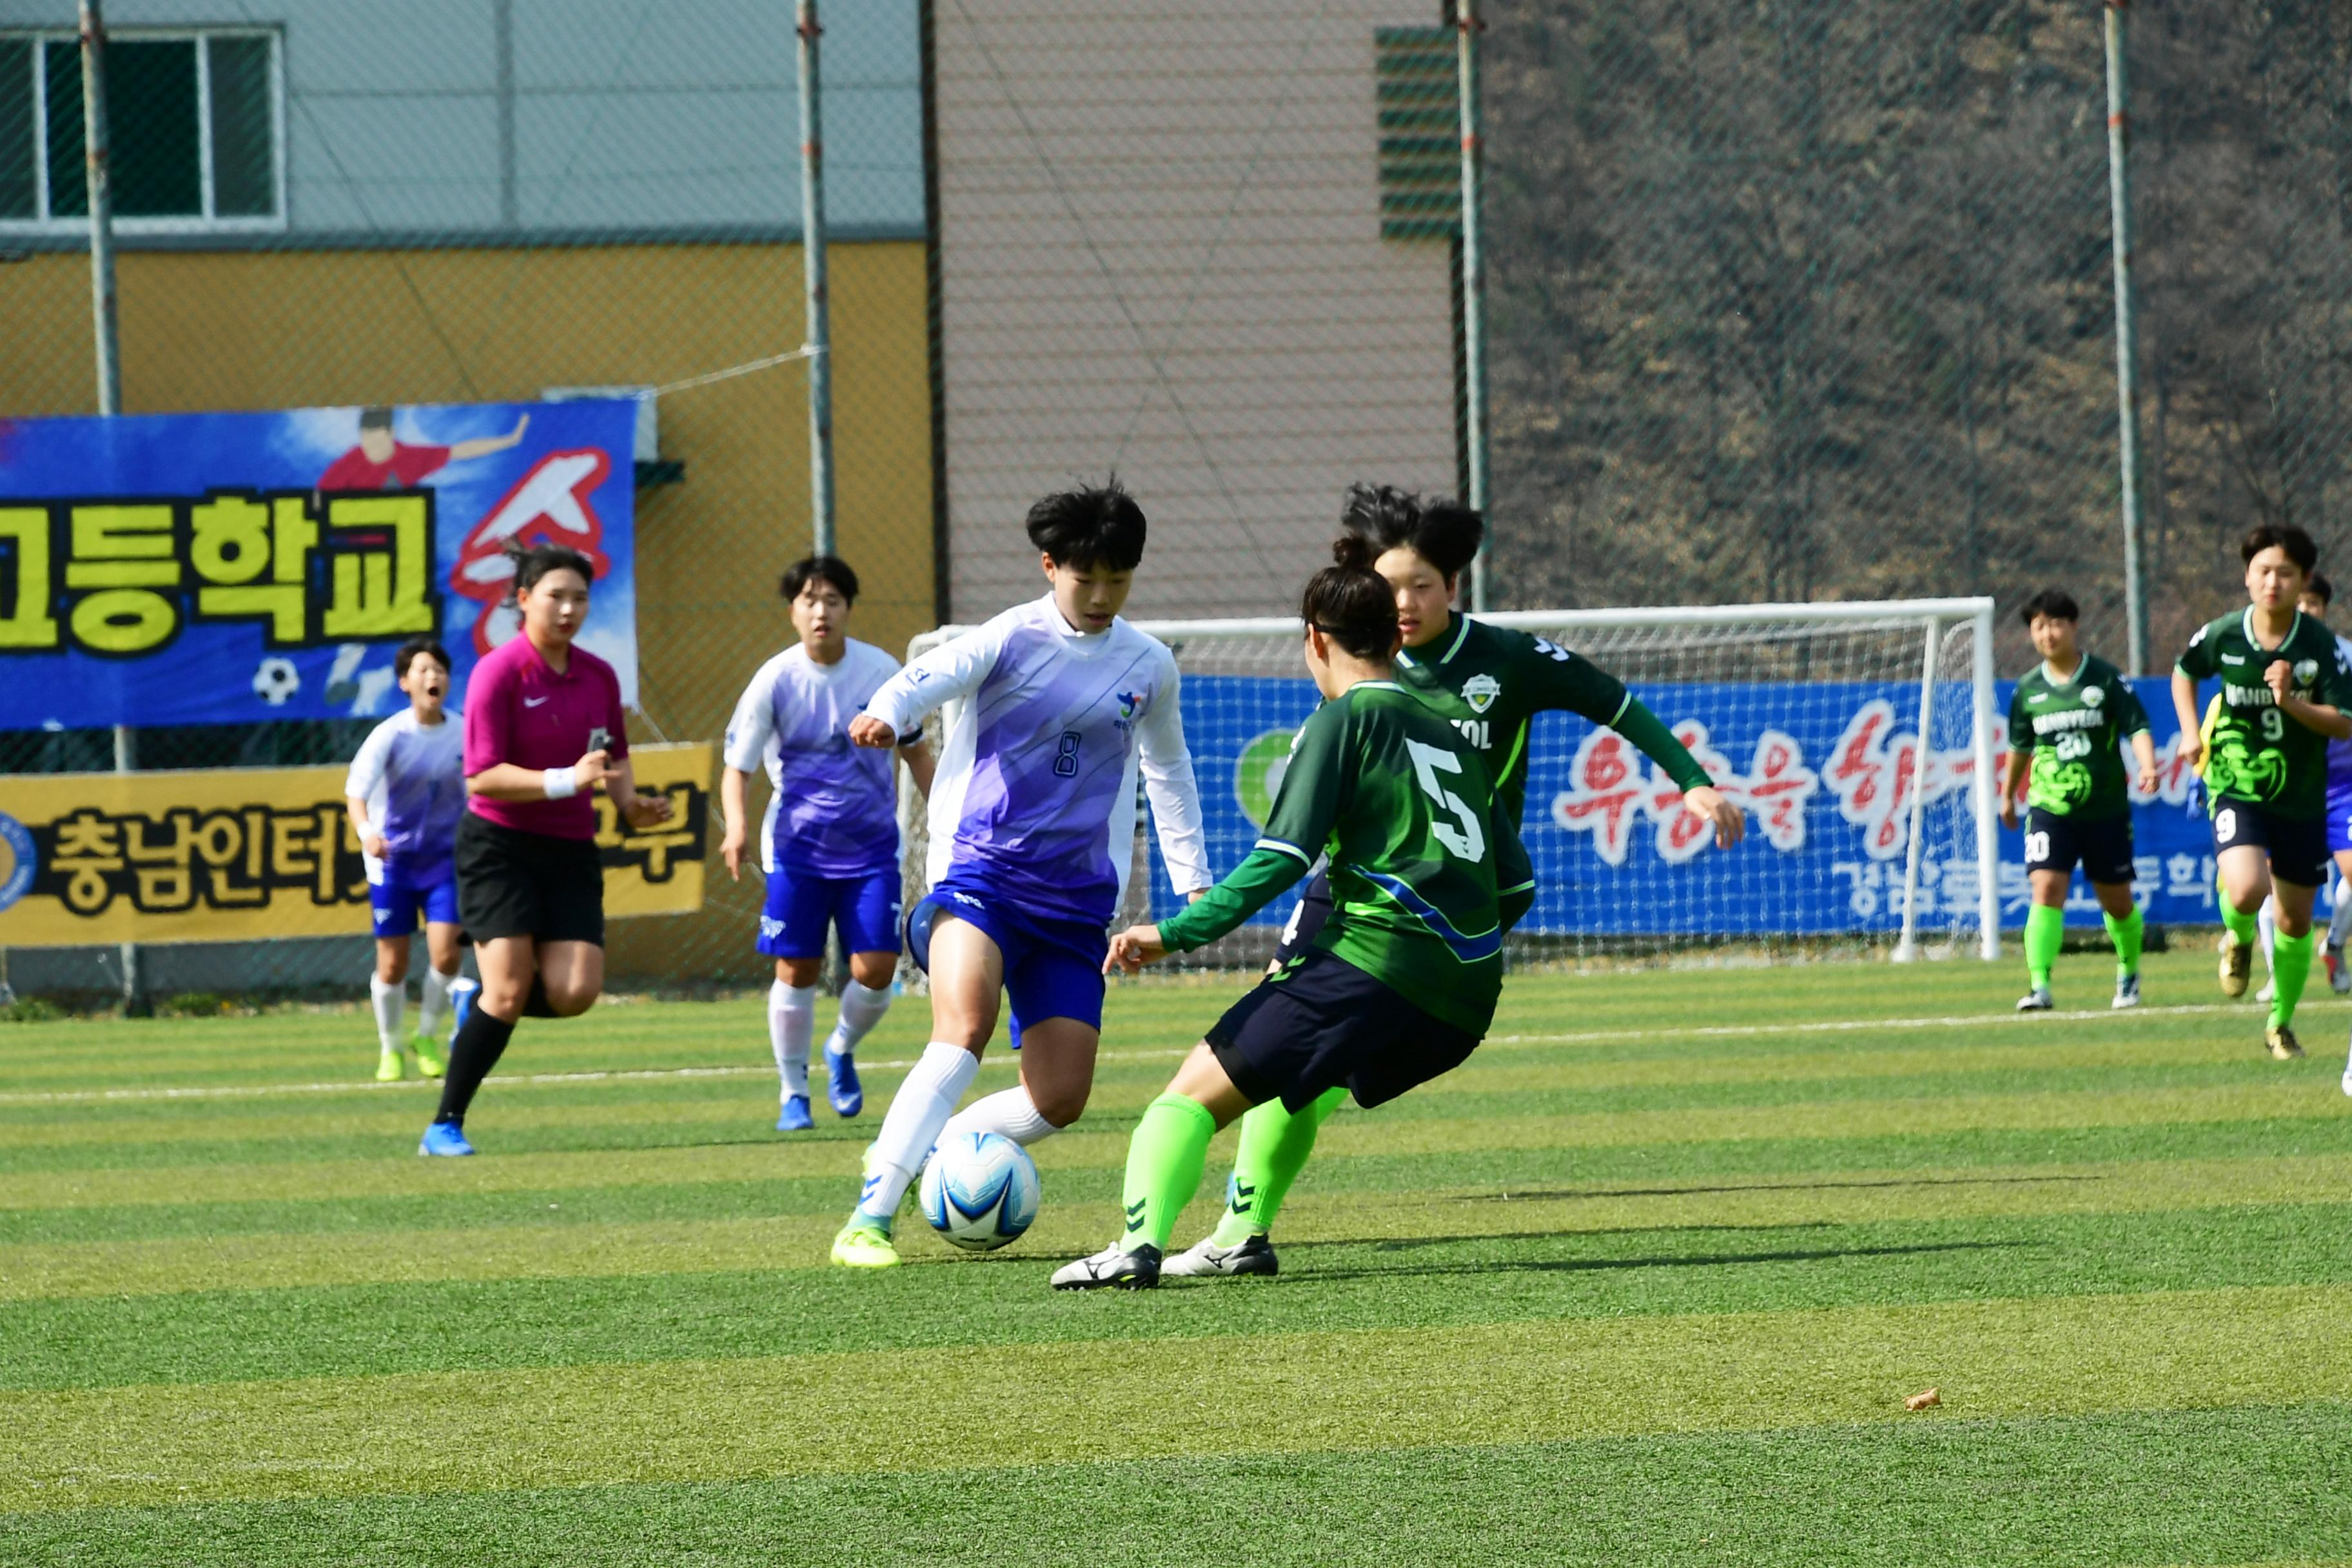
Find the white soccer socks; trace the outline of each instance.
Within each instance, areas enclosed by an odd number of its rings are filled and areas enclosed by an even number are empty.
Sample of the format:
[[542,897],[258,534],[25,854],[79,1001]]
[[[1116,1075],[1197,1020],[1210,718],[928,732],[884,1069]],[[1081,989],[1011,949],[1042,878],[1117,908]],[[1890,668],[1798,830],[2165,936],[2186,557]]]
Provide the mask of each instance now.
[[387,1052],[400,1052],[406,1042],[402,1028],[405,1000],[404,983],[384,981],[378,975],[372,975],[370,985],[373,1006],[378,1026],[381,1047]]
[[1024,1086],[1017,1086],[981,1099],[952,1118],[941,1131],[940,1139],[965,1133],[996,1132],[1024,1147],[1044,1140],[1061,1130],[1042,1116]]
[[780,979],[772,983],[769,995],[768,1014],[772,1052],[780,1076],[782,1098],[807,1097],[808,1071],[818,986],[795,987]]
[[840,999],[838,1019],[824,1047],[829,1054],[852,1052],[888,1011],[893,998],[890,987],[870,988],[850,977],[845,983]]
[[446,1035],[453,1005],[453,988],[459,978],[457,973],[444,974],[428,965],[423,976],[420,1012],[417,1034],[435,1042],[443,1039]]
[[980,1058],[961,1046],[937,1041],[929,1043],[892,1099],[878,1132],[866,1152],[864,1185],[857,1207],[858,1215],[888,1226],[908,1184],[978,1072]]

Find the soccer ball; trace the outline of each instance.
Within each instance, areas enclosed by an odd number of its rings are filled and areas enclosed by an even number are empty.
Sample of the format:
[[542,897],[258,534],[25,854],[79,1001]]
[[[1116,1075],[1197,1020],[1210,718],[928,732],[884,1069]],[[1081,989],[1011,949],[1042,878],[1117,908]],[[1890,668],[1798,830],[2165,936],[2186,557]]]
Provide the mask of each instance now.
[[300,689],[300,674],[291,660],[282,657],[271,656],[261,660],[253,678],[252,689],[266,704],[274,707],[282,706]]
[[993,1250],[1017,1238],[1033,1224],[1039,1205],[1041,1184],[1034,1161],[1022,1147],[997,1132],[961,1133],[940,1143],[925,1170],[920,1189],[920,1208],[933,1228],[952,1246],[970,1251]]

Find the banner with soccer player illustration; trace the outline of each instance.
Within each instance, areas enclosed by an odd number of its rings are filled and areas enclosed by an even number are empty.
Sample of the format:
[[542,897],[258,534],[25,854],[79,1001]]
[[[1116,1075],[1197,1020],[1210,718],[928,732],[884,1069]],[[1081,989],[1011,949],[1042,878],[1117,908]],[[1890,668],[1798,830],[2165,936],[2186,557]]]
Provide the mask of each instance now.
[[[1680,791],[1625,739],[1565,714],[1539,715],[1529,736],[1524,836],[1538,881],[1535,906],[1518,929],[1531,934],[1832,934],[1898,929],[1915,784],[1926,790],[1929,828],[1921,874],[1919,923],[1923,932],[1977,921],[1979,883],[1970,805],[1976,765],[1965,735],[1963,686],[1939,691],[1938,745],[1920,763],[1914,725],[1918,685],[1916,683],[1636,685],[1632,689],[1690,748],[1727,795],[1750,814],[1748,840],[1727,854],[1680,805]],[[1255,843],[1287,759],[1291,735],[1318,700],[1307,681],[1200,674],[1186,678],[1182,697],[1214,865],[1234,865]],[[2210,837],[2195,776],[2173,757],[2177,726],[2167,680],[2136,681],[2162,765],[2155,795],[2134,795],[2136,892],[2152,923],[2212,924],[2217,919]],[[2002,830],[1998,889],[2002,924],[2021,926],[2029,896],[2021,833]],[[2099,910],[2079,871],[2066,908],[2070,923],[2097,926]],[[1996,688],[1996,763],[2007,757],[2005,716],[2012,682]],[[1180,907],[1154,858],[1153,913],[1165,916]],[[1293,900],[1283,897],[1258,918],[1261,924],[1286,920]]]
[[[342,796],[348,770],[335,767],[0,775],[0,948],[255,940],[351,934],[367,930],[371,886]],[[636,745],[630,750],[639,793],[670,799],[671,818],[646,829],[628,828],[602,794],[594,798],[606,910],[612,918],[693,912],[704,902],[704,858],[714,747],[698,743]]]
[[593,614],[579,641],[616,667],[626,703],[636,702],[633,518],[635,404],[625,399],[522,404],[316,408],[268,412],[40,418],[0,422],[0,730],[247,722],[384,715],[397,707],[393,655],[409,637],[434,636],[451,651],[456,707],[474,661],[518,630],[505,599],[508,544],[554,541],[583,552],[597,566]]

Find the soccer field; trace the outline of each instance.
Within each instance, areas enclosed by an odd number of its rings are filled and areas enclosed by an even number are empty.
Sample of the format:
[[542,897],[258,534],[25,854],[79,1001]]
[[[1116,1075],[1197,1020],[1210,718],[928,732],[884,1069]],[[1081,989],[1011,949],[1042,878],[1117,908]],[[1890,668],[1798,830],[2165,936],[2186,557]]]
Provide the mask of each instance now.
[[[1014,1248],[966,1259],[905,1218],[908,1268],[856,1276],[823,1263],[897,1066],[870,1072],[866,1118],[780,1137],[757,1003],[608,1005],[577,1025],[528,1025],[469,1121],[481,1158],[425,1163],[412,1152],[434,1091],[362,1082],[374,1046],[362,1015],[26,1025],[0,1029],[0,1559],[26,1563],[2220,1563],[2352,1560],[2352,1105],[2336,1086],[2349,1008],[2318,990],[2301,1018],[2309,1062],[2268,1062],[2252,1005],[2221,1004],[2203,943],[2150,960],[2143,1012],[2107,1014],[2104,961],[2066,959],[2060,1002],[2100,1011],[2018,1019],[2016,964],[1841,965],[1512,979],[1492,1038],[1465,1068],[1377,1112],[1341,1111],[1283,1216],[1281,1279],[1081,1295],[1049,1292],[1048,1268],[1108,1238],[1128,1128],[1235,982],[1117,985],[1086,1128],[1041,1146],[1045,1211]],[[922,1038],[926,1007],[909,999],[866,1047],[870,1062],[904,1065]],[[1904,1398],[1933,1385],[1942,1405],[1906,1415]],[[1209,1188],[1177,1243],[1213,1221]]]

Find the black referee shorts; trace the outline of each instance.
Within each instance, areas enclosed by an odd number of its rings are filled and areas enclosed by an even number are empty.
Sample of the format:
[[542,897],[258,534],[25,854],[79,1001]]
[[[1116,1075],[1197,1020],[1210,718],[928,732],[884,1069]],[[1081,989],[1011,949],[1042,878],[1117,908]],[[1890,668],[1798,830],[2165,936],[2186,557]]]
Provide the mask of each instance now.
[[583,942],[603,946],[604,936],[602,858],[593,841],[556,837],[502,826],[467,810],[461,819],[454,849],[460,919],[468,939],[478,942],[527,936],[541,942]]
[[1370,1109],[1459,1066],[1477,1047],[1479,1037],[1435,1018],[1381,981],[1322,949],[1311,949],[1263,981],[1213,1025],[1204,1039],[1228,1077],[1254,1103],[1278,1098],[1294,1113],[1332,1088],[1346,1085],[1359,1104]]

